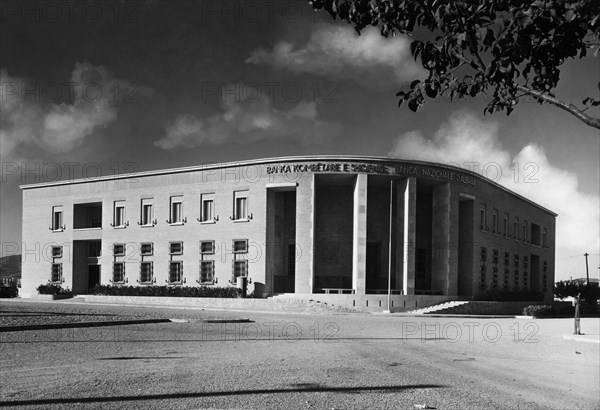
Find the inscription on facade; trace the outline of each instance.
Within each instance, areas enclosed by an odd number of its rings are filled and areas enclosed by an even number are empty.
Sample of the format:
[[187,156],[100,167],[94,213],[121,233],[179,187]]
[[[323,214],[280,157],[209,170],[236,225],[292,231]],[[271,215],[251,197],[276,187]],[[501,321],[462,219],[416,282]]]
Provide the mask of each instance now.
[[375,164],[323,162],[303,164],[285,164],[266,166],[267,174],[290,173],[322,172],[343,173],[361,173],[387,175],[401,175],[442,179],[450,181],[454,181],[475,186],[475,177],[455,171],[433,167],[413,165],[399,165],[391,166]]

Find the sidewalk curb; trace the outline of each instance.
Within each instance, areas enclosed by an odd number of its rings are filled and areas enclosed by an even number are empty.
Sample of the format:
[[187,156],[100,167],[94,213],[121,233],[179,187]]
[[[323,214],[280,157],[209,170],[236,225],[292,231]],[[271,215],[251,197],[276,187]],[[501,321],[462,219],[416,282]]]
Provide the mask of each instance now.
[[172,322],[170,319],[140,319],[138,320],[107,321],[97,322],[78,322],[58,324],[30,325],[0,327],[0,333],[5,332],[32,330],[61,329],[72,328],[96,327],[139,324],[160,323]]
[[576,341],[581,342],[593,343],[600,344],[600,339],[598,338],[593,339],[590,337],[595,336],[599,336],[597,335],[588,335],[582,334],[584,335],[578,335],[571,334],[567,335],[562,335],[563,339]]

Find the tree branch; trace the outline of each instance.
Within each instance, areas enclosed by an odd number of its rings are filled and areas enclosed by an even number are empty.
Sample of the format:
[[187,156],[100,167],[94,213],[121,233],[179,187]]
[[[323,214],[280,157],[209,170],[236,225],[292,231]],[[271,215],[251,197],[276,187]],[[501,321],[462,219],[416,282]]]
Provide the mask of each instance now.
[[516,88],[520,91],[533,96],[540,99],[545,102],[553,105],[566,111],[570,113],[586,124],[595,128],[600,129],[600,119],[591,117],[587,115],[582,111],[578,108],[572,104],[568,104],[556,98],[535,90],[530,89],[521,85],[516,85]]

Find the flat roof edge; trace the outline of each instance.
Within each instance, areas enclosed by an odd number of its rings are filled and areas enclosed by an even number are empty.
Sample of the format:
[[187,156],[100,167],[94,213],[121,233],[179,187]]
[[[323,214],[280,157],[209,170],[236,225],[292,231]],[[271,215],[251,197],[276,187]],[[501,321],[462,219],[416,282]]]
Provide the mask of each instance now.
[[160,170],[144,171],[86,178],[70,179],[57,181],[18,185],[20,189],[23,190],[75,184],[116,180],[183,173],[245,166],[260,165],[282,162],[313,161],[352,161],[375,162],[399,162],[403,161],[421,165],[429,165],[453,170],[473,176],[482,181],[490,184],[533,205],[538,208],[556,217],[558,214],[505,187],[475,172],[452,165],[420,160],[382,156],[335,155],[306,155],[302,156],[295,156],[275,157],[199,165],[186,167],[170,168]]

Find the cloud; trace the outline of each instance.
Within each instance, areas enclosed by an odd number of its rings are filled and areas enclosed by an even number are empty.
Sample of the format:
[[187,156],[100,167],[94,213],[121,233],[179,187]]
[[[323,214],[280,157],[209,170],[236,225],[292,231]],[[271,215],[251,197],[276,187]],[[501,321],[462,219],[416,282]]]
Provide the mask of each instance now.
[[587,249],[598,249],[600,245],[600,196],[583,193],[579,190],[577,174],[552,166],[542,146],[534,144],[528,144],[514,157],[502,146],[498,138],[498,126],[493,120],[483,121],[468,111],[453,112],[446,122],[442,124],[431,140],[427,139],[418,131],[412,131],[397,137],[390,155],[396,157],[418,159],[456,165],[482,173],[498,183],[559,214],[557,221],[557,248],[561,248],[563,252],[580,253]]
[[284,68],[296,73],[307,73],[353,79],[361,82],[392,83],[401,83],[425,76],[425,72],[414,60],[410,52],[410,41],[407,37],[399,36],[388,38],[383,37],[376,28],[371,27],[364,30],[360,36],[348,25],[321,24],[315,29],[306,43],[296,47],[291,42],[282,41],[276,44],[272,50],[260,49],[253,51],[246,62],[256,64],[265,64],[279,69]]
[[233,139],[243,142],[249,142],[261,140],[276,140],[297,141],[306,145],[328,142],[340,134],[343,128],[339,123],[322,120],[318,118],[316,103],[302,101],[288,111],[274,109],[268,97],[262,95],[255,97],[229,92],[234,89],[240,89],[240,84],[230,84],[222,89],[221,109],[220,113],[203,118],[199,118],[193,115],[180,115],[173,122],[166,125],[166,136],[154,142],[155,146],[168,150],[179,147],[186,148],[192,148],[204,145],[217,145],[225,143]]
[[80,146],[94,131],[97,127],[105,127],[117,118],[115,103],[119,97],[115,92],[124,82],[113,78],[105,67],[92,65],[88,63],[77,63],[73,71],[69,82],[40,84],[36,83],[32,84],[26,80],[10,76],[5,69],[0,71],[0,109],[1,115],[0,126],[1,158],[6,161],[29,157],[28,152],[36,148],[49,153],[66,153]]

